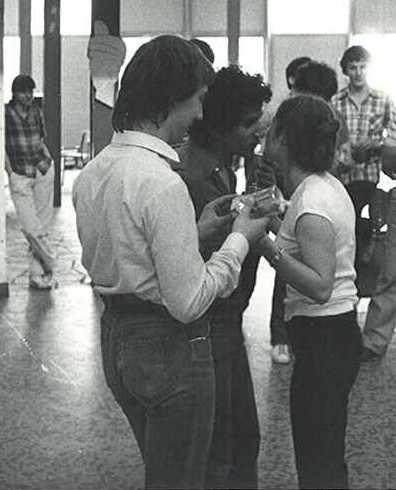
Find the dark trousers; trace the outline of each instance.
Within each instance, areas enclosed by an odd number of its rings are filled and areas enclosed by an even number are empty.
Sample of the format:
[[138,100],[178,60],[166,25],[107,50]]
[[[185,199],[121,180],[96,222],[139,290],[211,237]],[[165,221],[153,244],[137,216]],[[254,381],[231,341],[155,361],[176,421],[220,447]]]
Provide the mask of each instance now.
[[363,181],[353,181],[345,186],[350,196],[354,206],[356,214],[357,220],[360,219],[362,210],[365,205],[369,204],[374,195],[375,190],[377,185],[375,182]]
[[287,332],[284,317],[285,309],[284,302],[286,295],[286,282],[276,273],[274,283],[272,300],[272,304],[270,320],[270,340],[272,347],[281,344],[288,344]]
[[215,314],[210,313],[212,347],[215,372],[216,393],[215,418],[212,441],[205,483],[205,488],[240,489],[253,489],[258,487],[257,474],[257,461],[260,439],[259,425],[249,364],[241,328],[242,324],[242,313],[238,313],[238,309],[222,311],[218,309]]
[[290,401],[291,405],[291,419],[295,454],[295,458],[299,487],[305,489],[341,489],[348,488],[348,475],[344,457],[349,393],[358,374],[362,351],[361,333],[356,321],[356,313],[352,311],[344,314],[324,317],[295,317],[286,324],[295,357],[291,385]]
[[212,432],[214,414],[214,374],[210,341],[207,337],[208,323],[202,320],[188,326],[184,326],[172,318],[163,307],[155,307],[146,309],[120,308],[107,301],[101,322],[101,335],[103,366],[107,383],[128,419],[138,443],[145,466],[145,487],[171,489],[203,488]]

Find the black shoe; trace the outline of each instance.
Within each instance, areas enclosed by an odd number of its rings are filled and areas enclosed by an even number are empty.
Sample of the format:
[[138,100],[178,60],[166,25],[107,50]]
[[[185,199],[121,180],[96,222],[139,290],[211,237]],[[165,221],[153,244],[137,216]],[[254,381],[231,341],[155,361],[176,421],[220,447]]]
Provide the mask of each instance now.
[[362,362],[367,362],[378,361],[382,359],[382,356],[378,354],[372,350],[367,347],[364,347],[364,351],[362,357]]

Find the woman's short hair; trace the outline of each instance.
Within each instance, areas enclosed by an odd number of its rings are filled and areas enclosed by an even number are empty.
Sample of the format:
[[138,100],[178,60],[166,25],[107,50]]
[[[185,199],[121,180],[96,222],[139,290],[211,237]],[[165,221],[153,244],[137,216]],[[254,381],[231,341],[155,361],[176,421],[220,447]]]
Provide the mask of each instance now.
[[343,74],[347,75],[346,71],[349,63],[352,62],[370,62],[371,55],[367,49],[360,45],[355,45],[348,48],[344,53],[340,61],[340,64]]
[[269,85],[264,83],[262,75],[258,74],[253,75],[243,72],[237,65],[232,65],[223,68],[217,72],[214,81],[210,86],[205,96],[203,104],[203,119],[194,122],[189,131],[190,137],[197,143],[203,146],[207,145],[213,133],[222,135],[227,133],[239,125],[246,111],[260,109],[264,102],[268,103],[272,96],[272,91]]
[[143,121],[148,120],[157,125],[166,118],[175,103],[187,100],[193,96],[201,87],[210,83],[214,76],[214,71],[212,66],[196,45],[179,37],[171,35],[162,35],[142,45],[136,52],[125,69],[113,113],[112,121],[114,130],[120,132],[134,125],[138,125]]
[[201,39],[197,38],[194,38],[190,39],[190,42],[194,44],[199,48],[209,61],[213,64],[215,59],[215,56],[213,51],[210,45],[205,41]]
[[306,94],[287,98],[280,106],[275,117],[275,137],[284,136],[290,157],[295,164],[305,171],[319,173],[330,169],[333,164],[337,133],[340,124],[336,117],[331,106],[320,97]]
[[294,89],[301,93],[307,93],[319,96],[323,98],[327,101],[330,101],[331,97],[338,91],[338,85],[337,76],[335,70],[325,63],[314,61],[310,61],[300,67],[297,71],[295,77]]

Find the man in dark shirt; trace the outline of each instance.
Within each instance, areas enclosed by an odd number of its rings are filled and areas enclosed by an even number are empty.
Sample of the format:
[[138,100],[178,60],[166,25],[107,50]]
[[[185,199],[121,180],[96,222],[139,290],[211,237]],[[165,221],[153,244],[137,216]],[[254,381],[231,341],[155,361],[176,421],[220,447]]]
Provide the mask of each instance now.
[[17,75],[12,84],[12,100],[5,106],[5,144],[6,150],[5,167],[8,174],[11,194],[16,212],[23,231],[29,243],[29,283],[31,287],[42,289],[49,289],[54,285],[53,274],[54,255],[48,240],[48,233],[53,213],[53,197],[54,171],[52,163],[52,158],[44,142],[45,132],[44,121],[41,109],[33,102],[33,90],[36,84],[29,75]]
[[[242,331],[242,317],[253,291],[259,258],[256,254],[250,253],[243,264],[239,286],[229,298],[215,300],[209,311],[216,384],[216,404],[213,436],[206,478],[206,488],[257,488],[256,462],[259,449],[260,435],[252,382]],[[234,65],[219,71],[205,96],[203,107],[203,120],[196,122],[190,130],[188,141],[178,149],[181,163],[174,166],[186,183],[195,207],[197,221],[206,204],[221,196],[236,193],[236,176],[232,168],[233,157],[250,155],[260,140],[261,132],[260,121],[263,103],[269,102],[272,94],[269,86],[264,83],[261,75],[249,76]],[[226,225],[221,231],[200,241],[201,253],[206,260],[220,247],[229,230]]]

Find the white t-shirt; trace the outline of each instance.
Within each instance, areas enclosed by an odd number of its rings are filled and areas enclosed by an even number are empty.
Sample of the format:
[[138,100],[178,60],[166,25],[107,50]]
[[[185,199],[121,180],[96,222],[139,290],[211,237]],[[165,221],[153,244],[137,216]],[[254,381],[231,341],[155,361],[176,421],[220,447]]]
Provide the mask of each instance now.
[[320,316],[335,315],[350,311],[357,302],[357,292],[355,284],[356,274],[354,266],[355,254],[355,214],[353,205],[347,192],[341,182],[329,173],[325,172],[320,174],[313,174],[304,179],[294,192],[291,198],[290,206],[287,211],[277,236],[276,243],[297,260],[301,260],[301,255],[295,232],[298,219],[306,213],[322,216],[330,222],[334,230],[336,257],[336,265],[334,286],[332,294],[328,302],[323,305],[317,303],[288,285],[285,303],[285,321],[289,320],[294,316]]

